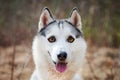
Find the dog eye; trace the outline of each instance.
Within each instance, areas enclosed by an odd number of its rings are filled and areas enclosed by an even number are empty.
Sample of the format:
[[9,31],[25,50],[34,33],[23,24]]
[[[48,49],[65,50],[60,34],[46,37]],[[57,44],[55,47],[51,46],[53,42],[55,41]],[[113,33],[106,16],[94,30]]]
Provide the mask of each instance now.
[[74,38],[71,36],[69,36],[67,40],[70,44],[71,43],[74,41]]
[[48,40],[51,44],[52,43],[56,41],[56,38],[53,36],[52,36],[48,38]]

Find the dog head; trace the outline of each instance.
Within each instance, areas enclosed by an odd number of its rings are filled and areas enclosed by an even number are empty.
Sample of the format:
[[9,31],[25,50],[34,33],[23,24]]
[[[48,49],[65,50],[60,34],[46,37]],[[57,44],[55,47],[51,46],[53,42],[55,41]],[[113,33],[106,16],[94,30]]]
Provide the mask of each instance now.
[[[82,28],[81,19],[79,14],[77,10],[77,8],[74,8],[71,13],[70,17],[67,19],[62,20],[58,20],[54,18],[53,17],[51,12],[50,12],[48,8],[44,8],[42,13],[40,17],[39,25],[38,29],[38,33],[34,40],[33,47],[33,51],[37,51],[38,54],[34,56],[38,56],[45,55],[47,59],[46,61],[50,61],[51,64],[55,65],[55,67],[58,72],[62,72],[66,71],[66,70],[71,67],[69,66],[70,64],[72,69],[72,66],[78,66],[82,61],[85,55],[86,48],[86,44],[84,39],[83,38]],[[34,55],[35,52],[33,52]]]

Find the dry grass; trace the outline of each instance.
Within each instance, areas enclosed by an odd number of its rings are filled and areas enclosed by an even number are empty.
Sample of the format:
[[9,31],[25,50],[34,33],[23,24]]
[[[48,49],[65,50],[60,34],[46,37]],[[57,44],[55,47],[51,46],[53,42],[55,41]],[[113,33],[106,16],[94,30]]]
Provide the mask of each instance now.
[[[102,48],[94,47],[90,47],[87,53],[85,64],[83,65],[82,74],[85,80],[120,80],[120,75],[119,77],[120,71],[120,50],[111,48],[101,47]],[[0,80],[11,80],[12,69],[12,65],[14,69],[13,72],[13,80],[29,80],[30,76],[31,75],[33,70],[34,70],[34,66],[31,54],[31,46],[21,45],[17,45],[15,46],[11,46],[6,48],[0,47]],[[12,61],[13,53],[15,53],[14,66]],[[14,50],[15,47],[15,52]]]
[[15,46],[15,56],[14,65],[13,64],[12,60],[14,51],[14,46],[11,46],[7,48],[0,48],[0,80],[10,80],[11,78],[12,70],[12,66],[14,66],[14,69],[13,76],[13,80],[28,80],[30,76],[30,75],[32,72],[34,68],[33,62],[31,56],[31,48],[27,47],[29,46],[21,45],[17,45],[19,46]]

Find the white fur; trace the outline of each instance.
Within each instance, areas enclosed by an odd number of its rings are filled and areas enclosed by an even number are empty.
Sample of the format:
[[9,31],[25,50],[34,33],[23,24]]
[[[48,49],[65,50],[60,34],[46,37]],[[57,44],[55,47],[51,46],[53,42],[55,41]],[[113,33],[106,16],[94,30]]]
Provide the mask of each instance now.
[[[51,29],[46,32],[46,37],[40,35],[36,35],[36,36],[33,41],[33,47],[32,45],[33,53],[33,57],[35,65],[35,70],[30,80],[81,80],[81,79],[77,73],[77,72],[81,66],[85,56],[86,50],[86,44],[85,40],[81,37],[77,38],[75,38],[75,34],[73,34],[71,29],[67,23],[63,23],[65,24],[60,24],[61,27],[59,28],[55,26],[57,26],[56,24],[52,25]],[[66,61],[68,64],[67,63],[67,68],[65,72],[61,73],[60,73],[56,70],[55,65],[53,62],[53,61],[58,62],[58,60],[57,55],[61,52],[59,51],[63,51],[67,53],[67,57]],[[68,43],[66,40],[66,39],[68,35],[72,35],[75,39],[73,43]],[[47,39],[54,34],[57,40],[55,43],[50,43]],[[50,55],[48,54],[50,53]],[[48,52],[49,50],[49,53]]]

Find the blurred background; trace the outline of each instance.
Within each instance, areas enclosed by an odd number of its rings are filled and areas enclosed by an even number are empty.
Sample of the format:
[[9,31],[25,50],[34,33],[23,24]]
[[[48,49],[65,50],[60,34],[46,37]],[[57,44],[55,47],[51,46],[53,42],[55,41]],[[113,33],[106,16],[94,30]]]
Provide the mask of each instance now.
[[120,0],[0,0],[0,80],[29,80],[29,78],[31,74],[34,69],[34,66],[33,61],[31,55],[31,47],[33,38],[36,33],[38,25],[39,18],[42,10],[45,6],[49,8],[56,18],[60,19],[64,18],[68,18],[73,7],[78,7],[80,15],[81,15],[84,35],[87,42],[88,46],[87,54],[84,66],[85,67],[87,67],[81,71],[83,76],[85,80],[120,80],[120,75],[119,77],[120,71],[120,19]]
[[28,0],[0,0],[0,45],[3,46],[8,46],[12,44],[15,40],[15,44],[19,44],[24,41],[27,40],[31,40],[37,28],[37,26],[40,14],[43,8],[46,6],[50,9],[57,18],[65,18],[69,17],[69,14],[72,8],[76,6],[77,7],[78,7],[80,14],[82,18],[84,34],[86,39],[93,43],[94,41],[94,44],[107,46],[114,47],[120,47],[120,9],[119,11],[120,6],[120,2],[119,0],[113,1],[115,0],[70,0],[72,1],[67,0],[61,1],[63,0]]

